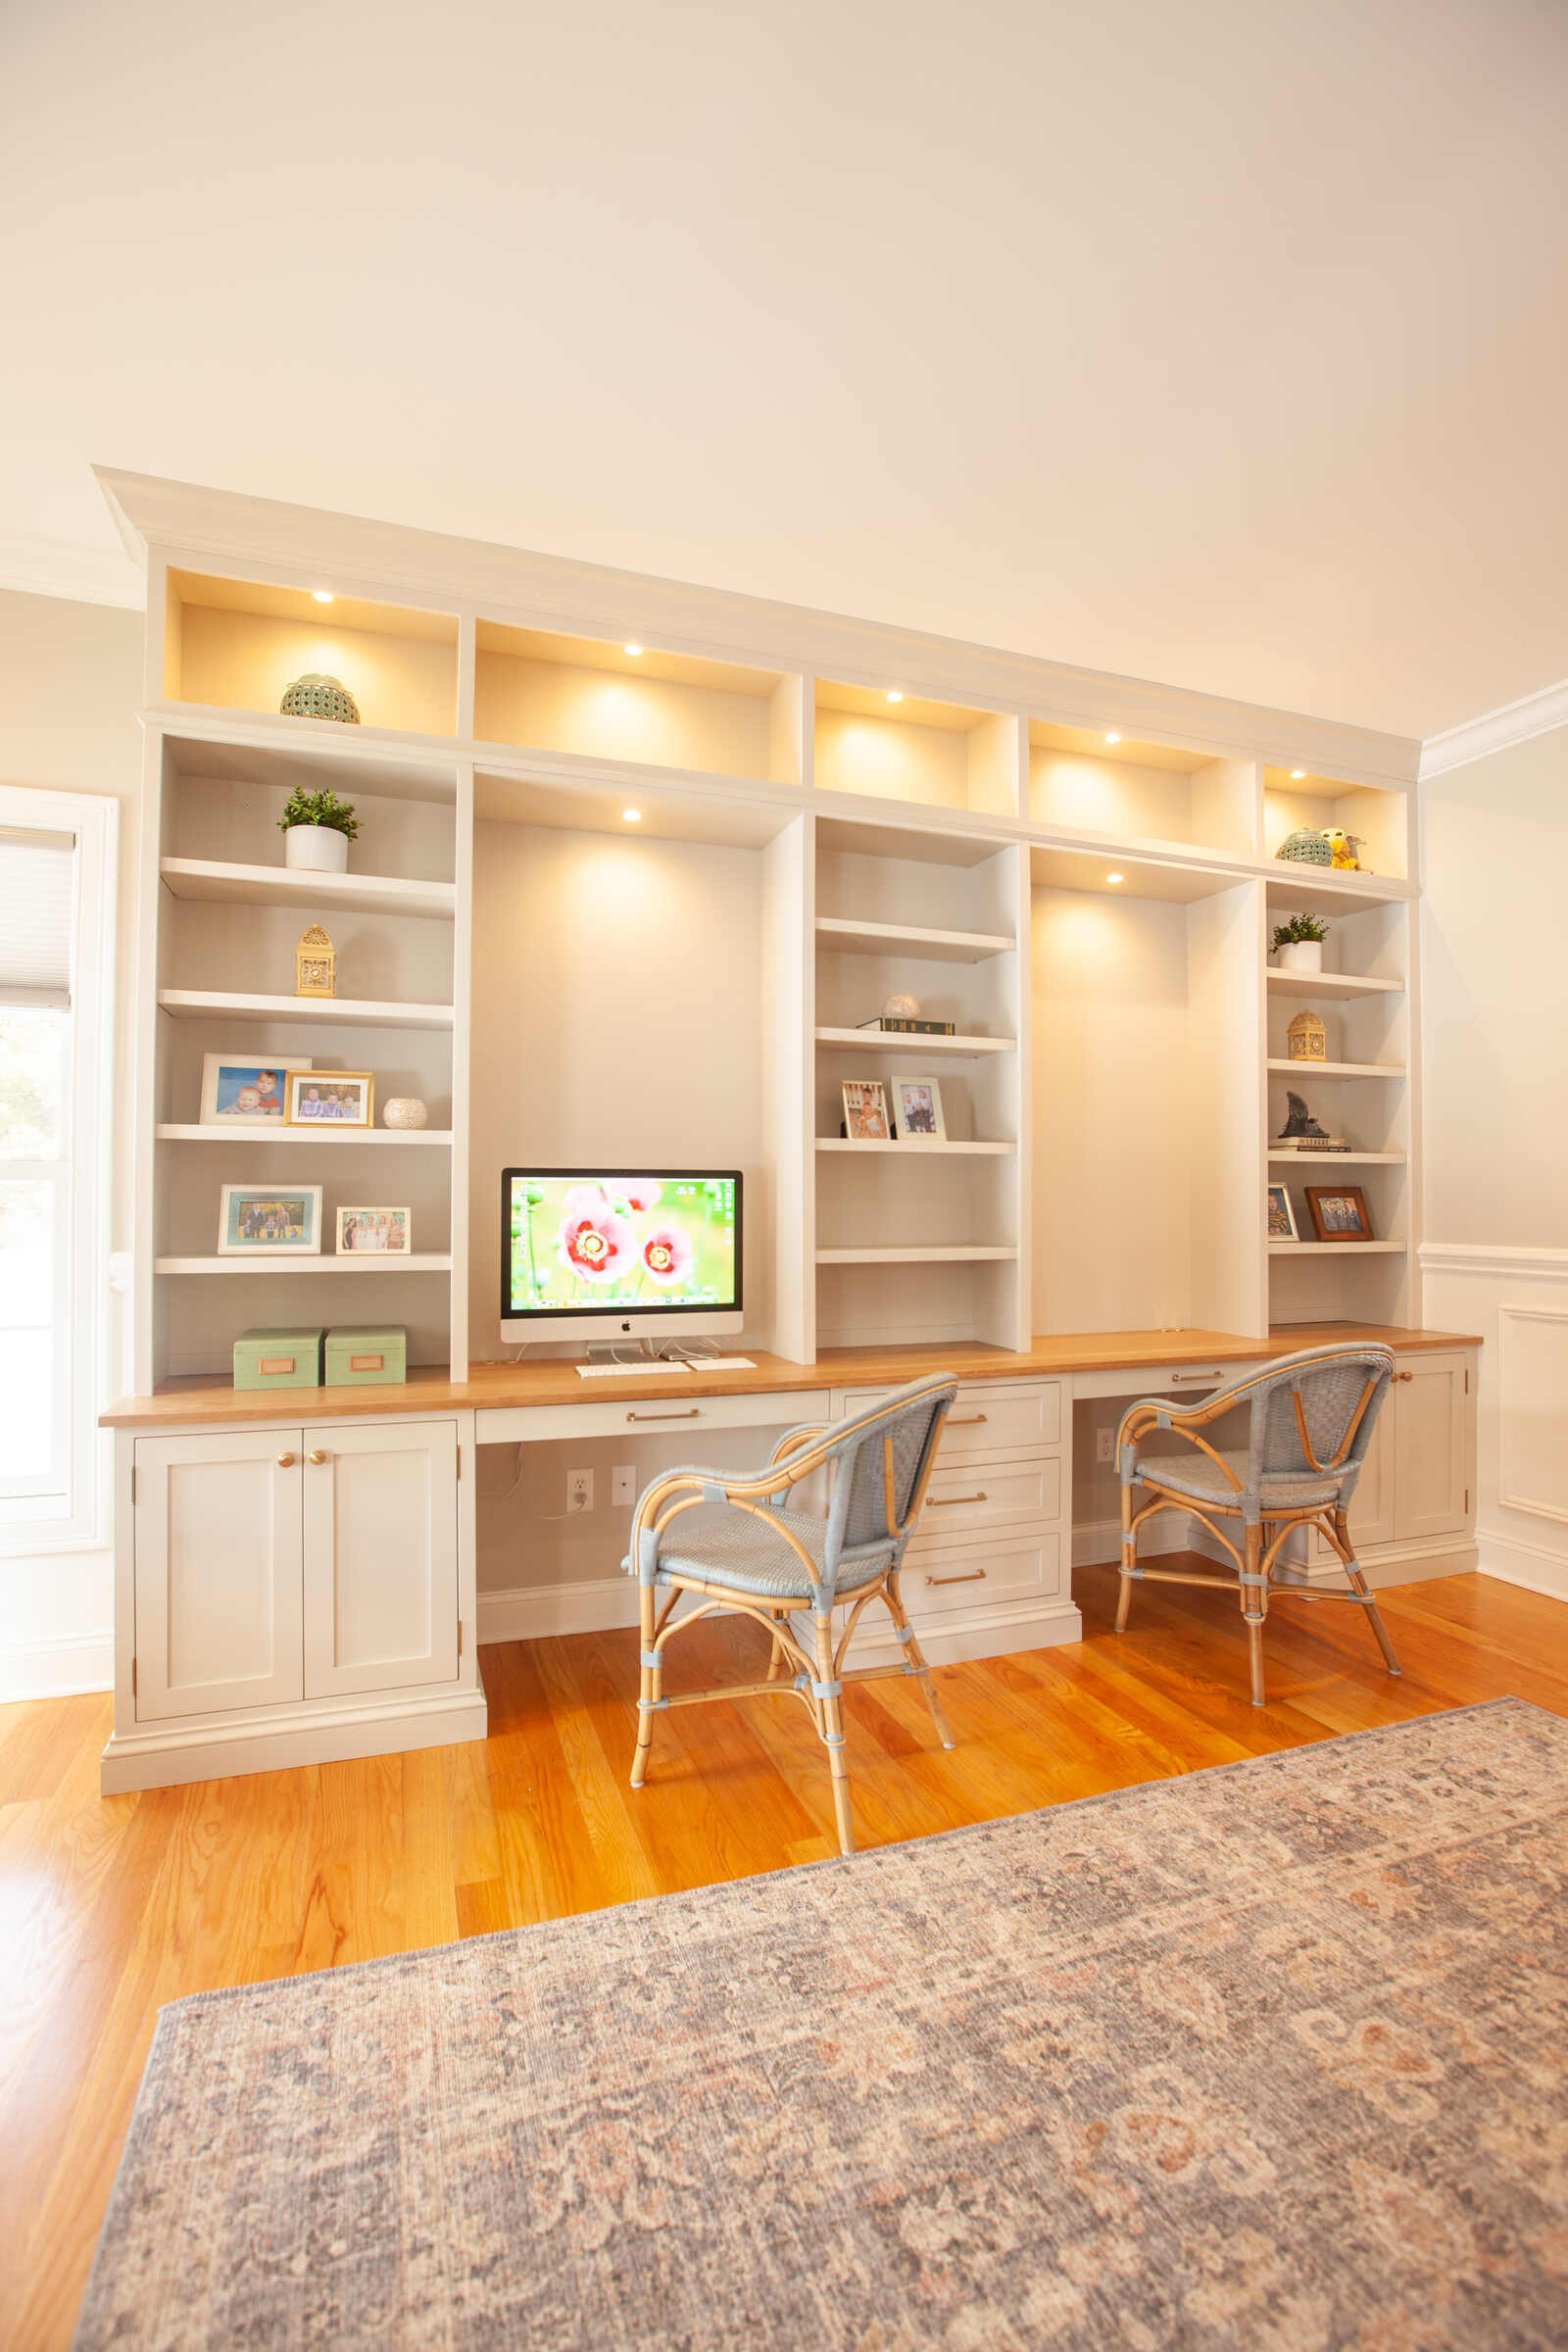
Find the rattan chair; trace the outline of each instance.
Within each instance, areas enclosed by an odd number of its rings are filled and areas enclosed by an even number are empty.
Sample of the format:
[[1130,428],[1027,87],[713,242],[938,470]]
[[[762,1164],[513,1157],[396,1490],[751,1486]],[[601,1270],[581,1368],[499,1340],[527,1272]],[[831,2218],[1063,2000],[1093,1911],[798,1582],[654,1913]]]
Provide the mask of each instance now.
[[[1292,1595],[1350,1601],[1365,1610],[1391,1675],[1401,1672],[1394,1647],[1350,1544],[1347,1511],[1395,1368],[1392,1350],[1376,1345],[1332,1345],[1303,1350],[1278,1360],[1265,1371],[1190,1406],[1160,1398],[1139,1399],[1122,1418],[1118,1440],[1122,1518],[1118,1634],[1126,1628],[1135,1582],[1161,1581],[1233,1589],[1230,1577],[1142,1566],[1137,1558],[1138,1532],[1160,1511],[1176,1508],[1200,1520],[1235,1562],[1243,1616],[1248,1628],[1252,1704],[1265,1703],[1262,1639],[1276,1563],[1293,1529],[1318,1526],[1344,1564],[1349,1591],[1292,1583]],[[1218,1449],[1199,1432],[1239,1405],[1250,1411],[1247,1448]],[[1181,1450],[1143,1450],[1143,1442],[1154,1431],[1169,1432],[1186,1443]],[[1217,1522],[1240,1523],[1241,1549]],[[1152,1498],[1137,1508],[1134,1490],[1142,1488]]]
[[[876,1406],[837,1425],[803,1424],[780,1439],[765,1469],[747,1476],[688,1466],[667,1471],[645,1488],[636,1508],[626,1568],[640,1583],[641,1685],[632,1788],[643,1787],[657,1713],[675,1705],[767,1694],[796,1694],[806,1703],[828,1754],[839,1841],[845,1855],[856,1849],[840,1699],[843,1682],[900,1673],[917,1676],[944,1748],[955,1743],[917,1639],[905,1611],[897,1581],[905,1550],[920,1513],[941,1428],[957,1393],[953,1379],[936,1375],[907,1385]],[[710,1614],[731,1612],[753,1616],[770,1636],[772,1647],[766,1681],[664,1694],[664,1649],[672,1636]],[[900,1663],[844,1676],[843,1658],[866,1603],[878,1597],[887,1605],[904,1654]],[[824,1513],[790,1507],[789,1495],[820,1472],[828,1481]],[[794,1629],[802,1612],[811,1613],[813,1641],[809,1653]],[[832,1611],[842,1601],[852,1604],[842,1637],[833,1642]],[[699,1605],[675,1619],[681,1594],[696,1595]]]

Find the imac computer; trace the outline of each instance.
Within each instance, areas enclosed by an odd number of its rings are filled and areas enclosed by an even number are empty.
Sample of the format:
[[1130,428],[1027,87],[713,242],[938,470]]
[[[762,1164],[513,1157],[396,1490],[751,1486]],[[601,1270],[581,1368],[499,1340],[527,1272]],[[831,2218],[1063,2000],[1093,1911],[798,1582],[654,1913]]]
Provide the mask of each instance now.
[[738,1333],[742,1328],[742,1178],[738,1172],[506,1168],[501,1179],[501,1333],[504,1341],[655,1339]]

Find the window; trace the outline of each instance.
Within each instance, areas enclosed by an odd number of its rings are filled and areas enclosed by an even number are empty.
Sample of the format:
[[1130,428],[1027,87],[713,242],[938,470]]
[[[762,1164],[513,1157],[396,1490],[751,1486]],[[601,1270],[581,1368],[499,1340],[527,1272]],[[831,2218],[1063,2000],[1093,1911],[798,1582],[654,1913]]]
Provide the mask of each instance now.
[[108,1132],[109,981],[113,951],[114,804],[66,795],[0,788],[0,1546],[15,1551],[95,1540],[103,1503],[96,1426],[105,1362],[108,1267],[108,1186],[100,1163]]

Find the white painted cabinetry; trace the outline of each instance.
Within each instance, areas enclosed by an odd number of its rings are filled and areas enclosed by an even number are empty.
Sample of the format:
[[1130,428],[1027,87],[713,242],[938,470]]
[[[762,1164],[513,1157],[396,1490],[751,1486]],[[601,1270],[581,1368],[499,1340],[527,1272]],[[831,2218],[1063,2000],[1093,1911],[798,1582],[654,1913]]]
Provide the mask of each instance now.
[[104,1761],[104,1788],[128,1788],[484,1735],[484,1703],[463,1621],[473,1619],[471,1543],[465,1571],[461,1420],[443,1417],[206,1430],[124,1438],[129,1506],[119,1551],[120,1639],[130,1664],[117,1692],[117,1728]]
[[[1406,1553],[1421,1564],[1421,1574],[1438,1573],[1429,1556],[1468,1538],[1474,1490],[1472,1391],[1473,1365],[1469,1350],[1401,1355],[1351,1503],[1349,1522],[1352,1544],[1369,1568],[1385,1567],[1397,1571]],[[1326,1540],[1313,1535],[1313,1561],[1332,1563],[1335,1557]]]

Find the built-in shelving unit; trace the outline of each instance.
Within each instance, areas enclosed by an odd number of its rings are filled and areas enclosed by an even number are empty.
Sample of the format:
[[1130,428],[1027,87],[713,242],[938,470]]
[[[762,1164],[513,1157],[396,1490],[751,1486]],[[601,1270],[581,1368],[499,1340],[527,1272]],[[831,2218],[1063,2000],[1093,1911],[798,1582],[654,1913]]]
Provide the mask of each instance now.
[[[1417,1320],[1415,745],[1301,717],[562,561],[418,536],[117,476],[109,494],[151,547],[138,1044],[137,1382],[221,1371],[252,1308],[236,1278],[277,1274],[277,1314],[309,1313],[318,1272],[373,1276],[374,1313],[408,1322],[413,1364],[497,1355],[497,1172],[508,1162],[740,1166],[748,1178],[748,1339],[797,1356],[839,1343],[985,1340],[1019,1347],[1034,1331]],[[377,1094],[423,1098],[425,1130],[224,1132],[196,1125],[204,1054],[236,1049],[376,1072]],[[327,1238],[336,1205],[408,1202],[424,1251],[401,1261],[247,1261],[213,1255],[220,1187],[267,1172],[322,1185]],[[857,1143],[842,1133],[844,1081],[925,1075],[939,1083],[947,1137]],[[1346,1180],[1365,1189],[1375,1243],[1269,1244],[1262,1193]],[[286,869],[277,818],[295,784],[354,799],[363,824],[342,876]],[[337,950],[339,997],[294,998],[292,950],[304,920],[326,918]],[[305,670],[331,671],[355,695],[358,727],[279,713],[283,690]],[[1267,961],[1273,922],[1307,909],[1329,922],[1322,974],[1283,973]],[[1275,853],[1303,825],[1358,835],[1362,871],[1281,860]],[[1277,1151],[1288,1088],[1351,1151],[1315,1157]],[[952,1036],[868,1030],[890,996],[912,996]],[[1304,1007],[1326,1023],[1328,1059],[1292,1062],[1288,1024]]]

